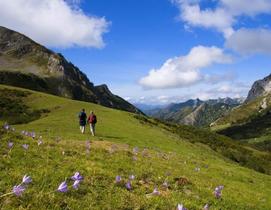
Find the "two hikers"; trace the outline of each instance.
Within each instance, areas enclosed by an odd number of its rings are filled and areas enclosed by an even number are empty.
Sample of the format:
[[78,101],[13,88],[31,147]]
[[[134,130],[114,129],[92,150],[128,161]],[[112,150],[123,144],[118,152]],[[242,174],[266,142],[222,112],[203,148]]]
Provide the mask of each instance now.
[[88,118],[86,112],[85,114],[85,109],[82,109],[81,113],[80,111],[78,118],[79,116],[79,121],[80,129],[81,133],[85,133],[85,127],[87,123],[87,121],[90,125],[90,131],[93,137],[94,135],[95,137],[95,125],[97,122],[97,118],[93,111],[91,111],[89,116]]

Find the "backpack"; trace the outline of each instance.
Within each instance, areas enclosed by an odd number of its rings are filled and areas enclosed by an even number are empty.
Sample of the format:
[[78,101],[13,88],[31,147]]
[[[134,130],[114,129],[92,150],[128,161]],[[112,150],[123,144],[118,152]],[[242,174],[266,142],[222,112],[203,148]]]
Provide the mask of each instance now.
[[97,123],[97,119],[96,115],[93,115],[92,118],[92,123],[96,124]]
[[85,121],[86,119],[86,114],[83,112],[82,111],[79,115],[80,122],[81,121]]

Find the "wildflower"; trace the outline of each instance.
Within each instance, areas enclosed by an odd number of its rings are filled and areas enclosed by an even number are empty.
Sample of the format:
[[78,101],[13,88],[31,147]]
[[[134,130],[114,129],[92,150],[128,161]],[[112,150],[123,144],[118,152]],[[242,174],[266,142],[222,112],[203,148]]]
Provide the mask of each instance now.
[[199,172],[200,170],[199,166],[198,168],[197,166],[195,169],[196,172]]
[[160,195],[160,193],[158,189],[156,187],[151,194],[154,195]]
[[77,180],[81,181],[79,180],[83,180],[83,176],[81,176],[79,172],[77,172],[70,178],[75,181]]
[[131,182],[129,180],[125,185],[125,186],[127,190],[131,190],[132,188]]
[[209,204],[206,204],[203,208],[203,210],[209,210]]
[[224,186],[219,186],[215,188],[214,192],[213,192],[215,197],[217,198],[221,198],[222,194],[222,189],[223,191]]
[[73,188],[77,190],[79,188],[80,180],[75,180],[73,184]]
[[30,176],[24,175],[22,182],[24,184],[28,184],[32,182],[32,180]]
[[10,128],[11,127],[7,124],[9,123],[5,123],[3,127],[5,130],[9,130]]
[[168,188],[169,186],[168,182],[166,181],[164,181],[164,183],[162,185],[163,188]]
[[134,175],[130,175],[129,178],[130,180],[134,180],[135,178],[135,176]]
[[136,154],[139,152],[139,151],[138,147],[134,147],[136,148],[133,148],[133,153]]
[[18,186],[14,186],[12,192],[17,196],[21,196],[23,192],[25,189],[25,187],[21,185],[16,185]]
[[28,150],[29,146],[28,144],[23,144],[22,147],[26,150]]
[[177,206],[177,210],[188,210],[182,205],[184,204],[178,204]]
[[40,146],[43,142],[40,138],[38,141],[38,146]]
[[31,132],[30,134],[30,138],[31,136],[34,140],[36,136],[36,133],[35,132]]
[[137,161],[137,157],[135,156],[133,156],[132,159],[133,161]]
[[118,183],[122,182],[121,181],[121,176],[117,175],[119,176],[116,176],[115,182]]
[[61,183],[58,188],[57,191],[62,192],[67,192],[68,191],[68,187],[66,183],[66,181],[65,181]]
[[9,142],[8,144],[8,148],[11,149],[13,147],[14,143],[13,142]]

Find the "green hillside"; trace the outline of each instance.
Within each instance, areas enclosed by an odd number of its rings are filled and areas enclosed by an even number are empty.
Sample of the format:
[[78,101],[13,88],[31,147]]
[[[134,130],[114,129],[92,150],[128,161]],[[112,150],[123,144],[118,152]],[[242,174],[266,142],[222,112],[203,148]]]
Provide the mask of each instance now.
[[212,130],[216,131],[221,134],[229,137],[236,140],[248,143],[250,145],[260,150],[271,151],[271,129],[270,131],[271,123],[271,99],[270,94],[268,95],[261,96],[236,108],[231,112],[227,115],[221,118],[212,124]]
[[[222,153],[223,145],[233,144],[233,150],[238,152],[240,148],[229,139],[224,139],[219,135],[185,126],[175,127],[122,111],[107,108],[91,103],[76,101],[36,92],[5,86],[0,86],[1,98],[5,98],[6,102],[1,104],[1,112],[0,119],[3,123],[7,120],[14,119],[13,123],[22,123],[14,125],[16,131],[1,129],[0,134],[0,169],[6,173],[0,173],[0,209],[175,209],[178,203],[183,203],[187,209],[202,209],[204,205],[208,203],[211,209],[271,209],[271,176],[267,175],[248,168],[242,167]],[[97,130],[97,137],[91,137],[89,133],[80,134],[78,124],[77,114],[83,108],[95,111],[98,119]],[[20,198],[13,195],[2,196],[11,191],[13,186],[21,183],[21,179],[26,174],[30,175],[33,180]],[[72,189],[70,178],[78,170],[84,177],[78,190]],[[38,140],[20,135],[22,130],[27,131],[35,131],[36,136],[42,136],[43,143],[38,146]],[[69,185],[69,191],[65,193],[55,192],[59,185],[65,179]],[[213,196],[214,189],[219,185],[223,185],[222,196],[219,200]],[[131,181],[132,187],[130,191],[125,188],[125,184],[131,174],[136,177]],[[267,154],[248,148],[259,157]],[[114,183],[117,175],[121,175],[122,181],[118,184]],[[90,139],[90,153],[86,151],[86,141]],[[208,140],[215,141],[222,141],[221,146],[216,146]],[[159,195],[151,195],[155,187],[160,191]],[[14,142],[13,148],[8,149],[8,142]],[[29,145],[28,151],[22,148],[23,143]],[[169,186],[162,185],[166,181]]]

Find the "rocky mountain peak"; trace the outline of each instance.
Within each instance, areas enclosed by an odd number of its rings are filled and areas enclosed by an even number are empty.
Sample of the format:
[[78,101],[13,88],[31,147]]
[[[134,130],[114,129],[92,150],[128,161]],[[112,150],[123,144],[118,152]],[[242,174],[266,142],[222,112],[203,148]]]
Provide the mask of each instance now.
[[257,97],[265,95],[271,93],[271,73],[270,75],[261,80],[255,81],[251,89],[248,94],[248,96],[246,100],[246,102],[249,102],[257,98]]

